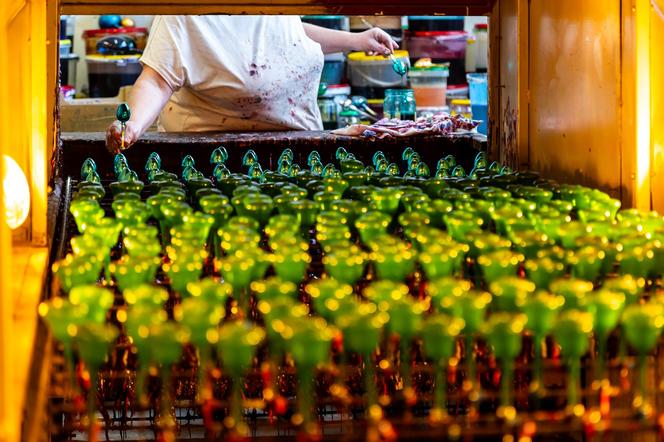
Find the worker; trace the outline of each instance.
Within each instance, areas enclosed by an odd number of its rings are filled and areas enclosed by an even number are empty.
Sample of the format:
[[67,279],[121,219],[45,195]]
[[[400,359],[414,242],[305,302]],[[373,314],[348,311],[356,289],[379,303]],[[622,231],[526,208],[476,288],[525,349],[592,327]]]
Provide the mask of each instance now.
[[[155,18],[146,47],[140,60],[144,68],[129,94],[128,103],[132,116],[125,125],[124,148],[131,146],[159,116],[158,130],[169,132],[303,130],[322,130],[322,123],[317,104],[317,94],[324,61],[323,54],[350,51],[362,51],[375,54],[390,54],[399,46],[384,30],[374,28],[358,33],[333,30],[302,23],[298,16],[160,16]],[[106,131],[106,145],[111,152],[118,152],[121,147],[121,123],[115,120]]]

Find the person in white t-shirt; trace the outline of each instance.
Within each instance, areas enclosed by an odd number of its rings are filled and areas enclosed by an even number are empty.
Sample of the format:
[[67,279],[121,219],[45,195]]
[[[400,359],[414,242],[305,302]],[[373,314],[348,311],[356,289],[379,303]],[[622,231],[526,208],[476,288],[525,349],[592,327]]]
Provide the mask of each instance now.
[[[298,16],[212,16],[160,16],[155,18],[147,45],[140,60],[144,68],[132,89],[128,99],[131,115],[125,130],[125,148],[131,146],[159,116],[158,127],[160,131],[179,132],[220,131],[315,130],[323,129],[317,103],[317,93],[324,60],[323,54],[355,50],[383,54],[392,53],[398,46],[387,33],[377,28],[358,33],[331,30],[309,24],[303,24]],[[121,143],[120,123],[116,120],[106,132],[107,147],[113,152],[119,151]]]

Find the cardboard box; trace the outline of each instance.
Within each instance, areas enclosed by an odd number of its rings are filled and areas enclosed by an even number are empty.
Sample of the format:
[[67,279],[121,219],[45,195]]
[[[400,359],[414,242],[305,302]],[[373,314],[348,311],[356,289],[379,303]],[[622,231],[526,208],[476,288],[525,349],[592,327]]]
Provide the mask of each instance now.
[[[93,98],[66,100],[60,100],[60,132],[105,132],[108,127],[115,119],[116,110],[119,104],[126,101],[130,87],[121,88],[118,96],[110,98]],[[157,131],[156,121],[147,131]]]

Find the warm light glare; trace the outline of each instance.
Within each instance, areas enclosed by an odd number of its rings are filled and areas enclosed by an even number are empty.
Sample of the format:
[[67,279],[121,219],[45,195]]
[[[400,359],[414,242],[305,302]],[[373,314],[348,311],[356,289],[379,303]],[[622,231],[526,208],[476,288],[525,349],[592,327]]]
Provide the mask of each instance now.
[[637,197],[636,208],[643,210],[650,210],[650,159],[651,137],[651,92],[650,61],[650,2],[646,0],[637,1],[636,16],[637,25],[636,30],[637,49],[636,72],[637,77],[636,110],[636,149],[637,153],[636,164],[636,189]]
[[7,155],[3,155],[4,168],[3,185],[3,198],[6,221],[10,229],[15,229],[21,226],[25,221],[28,215],[30,207],[30,191],[27,179],[24,173],[16,161]]

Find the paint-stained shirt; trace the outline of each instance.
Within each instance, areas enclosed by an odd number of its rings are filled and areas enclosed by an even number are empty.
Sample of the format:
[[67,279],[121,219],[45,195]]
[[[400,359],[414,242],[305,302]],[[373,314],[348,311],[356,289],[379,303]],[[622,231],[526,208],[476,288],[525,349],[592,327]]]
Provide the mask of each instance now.
[[145,50],[140,61],[160,74],[172,89],[174,93],[160,114],[158,127],[162,131],[240,131],[293,130],[321,130],[322,124],[317,104],[317,93],[324,60],[320,45],[306,35],[300,18],[296,16],[217,16],[160,16],[155,18]]

